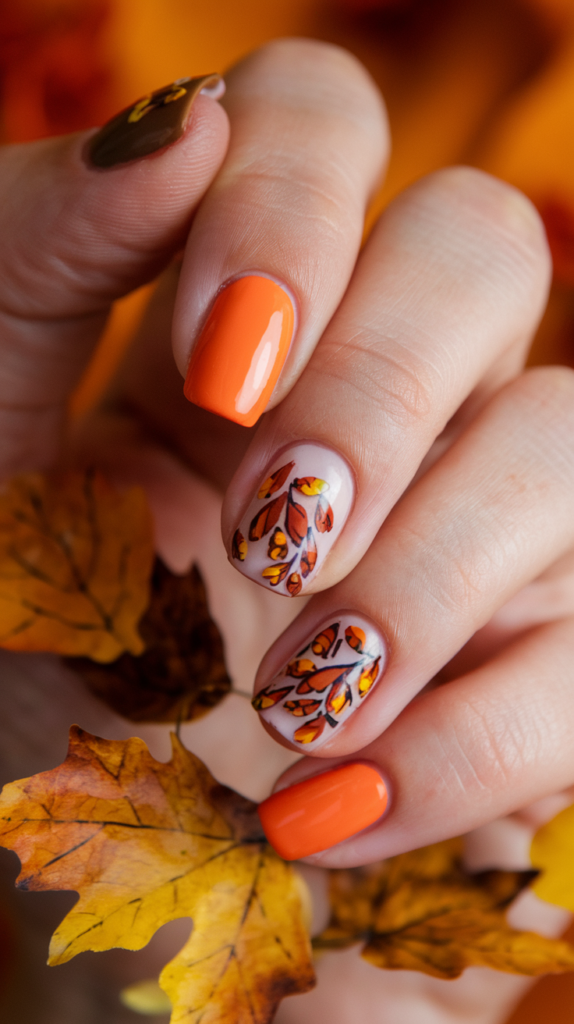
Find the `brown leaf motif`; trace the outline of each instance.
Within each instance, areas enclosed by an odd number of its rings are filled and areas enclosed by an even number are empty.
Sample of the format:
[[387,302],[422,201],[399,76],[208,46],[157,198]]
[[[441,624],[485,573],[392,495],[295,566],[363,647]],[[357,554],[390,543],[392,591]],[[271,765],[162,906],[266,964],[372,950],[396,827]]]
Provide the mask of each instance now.
[[294,500],[290,492],[287,504],[286,521],[285,520],[286,531],[295,545],[299,547],[307,534],[308,526],[308,520],[306,511],[303,506]]
[[165,764],[154,760],[142,740],[106,741],[72,727],[66,762],[52,770],[5,786],[0,799],[0,845],[17,852],[22,866],[16,885],[25,890],[75,890],[80,897],[55,932],[50,947],[50,964],[62,964],[84,950],[142,949],[162,925],[177,918],[192,917],[193,929],[183,948],[163,970],[159,980],[172,1005],[172,1024],[270,1024],[282,997],[307,990],[315,983],[296,874],[267,844],[257,815],[257,805],[218,783],[202,763],[173,736],[173,758]]
[[242,562],[244,561],[248,552],[248,544],[240,531],[236,529],[232,541],[232,557]]
[[290,462],[279,469],[264,481],[259,490],[257,496],[260,500],[264,500],[270,497],[282,487],[292,470],[295,464],[294,462]]
[[277,527],[269,541],[268,550],[268,557],[275,561],[280,559],[283,560],[287,558],[288,552],[288,544],[284,532]]
[[471,874],[464,869],[462,840],[454,839],[395,857],[371,867],[333,871],[331,875],[331,919],[327,927],[312,943],[316,949],[341,949],[359,942],[363,944],[361,956],[379,968],[414,970],[439,978],[456,978],[469,966],[483,966],[518,974],[533,975],[571,971],[574,967],[574,948],[568,943],[513,929],[506,923],[504,914],[513,899],[531,882],[536,872],[494,870]]
[[302,717],[315,713],[321,707],[321,701],[310,699],[303,699],[299,700],[294,700],[286,701],[284,707],[295,716]]
[[286,586],[290,596],[297,596],[300,592],[302,588],[302,581],[301,577],[299,573],[293,573],[288,578]]
[[99,473],[88,471],[48,476],[24,474],[4,484],[0,490],[0,646],[13,650],[44,651],[70,655],[84,655],[101,662],[114,661],[124,650],[136,655],[144,649],[137,625],[149,602],[149,579],[153,562],[153,527],[145,496],[138,487],[121,493],[113,489]]
[[286,491],[270,502],[252,519],[249,530],[249,540],[254,541],[259,540],[269,532],[277,523],[280,517],[287,499],[287,493]]
[[67,658],[67,664],[81,675],[93,693],[119,714],[132,721],[145,722],[182,722],[198,718],[217,705],[229,692],[232,684],[226,669],[222,637],[210,615],[204,583],[196,565],[184,577],[174,574],[156,557],[151,583],[152,594],[150,604],[140,623],[140,632],[146,648],[141,655],[122,654],[116,661],[103,665],[86,658]]
[[345,639],[348,645],[359,653],[362,653],[365,647],[366,641],[366,636],[363,630],[356,626],[349,626],[345,631]]

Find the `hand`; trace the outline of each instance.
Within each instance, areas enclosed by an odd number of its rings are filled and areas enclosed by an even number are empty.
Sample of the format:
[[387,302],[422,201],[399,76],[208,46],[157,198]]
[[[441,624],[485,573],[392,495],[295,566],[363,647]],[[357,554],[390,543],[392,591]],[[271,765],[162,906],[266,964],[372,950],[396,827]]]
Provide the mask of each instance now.
[[[388,145],[382,102],[363,69],[342,51],[302,40],[268,45],[228,75],[226,104],[233,130],[229,150],[226,114],[209,96],[199,95],[181,140],[151,157],[96,170],[85,161],[86,135],[7,149],[0,165],[2,232],[0,405],[3,473],[49,464],[61,453],[66,400],[102,328],[111,300],[159,274],[188,238],[181,274],[168,270],[106,413],[75,441],[122,479],[144,483],[156,512],[159,549],[176,570],[196,556],[207,577],[212,606],[226,636],[232,676],[245,688],[262,651],[299,609],[297,601],[279,601],[274,591],[318,593],[263,660],[257,692],[322,629],[337,622],[347,660],[373,653],[368,696],[359,696],[359,671],[347,676],[354,703],[332,708],[322,734],[302,745],[288,728],[305,720],[283,709],[285,700],[329,699],[332,688],[288,694],[278,706],[274,730],[292,750],[314,752],[282,778],[282,786],[344,760],[371,762],[390,781],[391,803],[382,823],[315,858],[325,864],[360,863],[475,828],[572,783],[569,687],[572,607],[572,376],[565,368],[522,373],[525,353],[545,301],[550,265],[538,218],[525,199],[505,185],[466,168],[441,172],[413,186],[388,209],[359,257],[364,210],[385,162]],[[475,1020],[479,999],[484,1022],[499,1020],[524,982],[503,976],[471,973],[449,985],[382,974],[361,964],[353,978],[336,970],[337,957],[323,963],[353,1002],[349,1013],[331,985],[283,1006],[283,1019],[314,1020],[325,1011],[335,1023],[396,1009],[399,1019]],[[4,777],[28,774],[63,759],[67,728],[77,713],[82,725],[113,737],[133,731],[37,660],[4,657],[13,681],[28,673],[27,687],[8,686]],[[183,735],[221,778],[260,798],[291,755],[270,741],[254,744],[255,714],[237,697]],[[255,434],[187,404],[167,350],[171,311],[176,361],[187,377],[188,394],[214,408],[220,355],[233,348],[236,312],[256,301],[280,304],[274,357],[251,380],[238,409],[225,393],[219,412],[250,423],[266,402],[271,409]],[[264,584],[261,590],[226,566],[218,541],[217,496],[191,469],[223,487],[237,469],[224,509],[224,530],[232,561]],[[249,539],[251,520],[285,491],[279,519],[260,539]],[[242,338],[240,395],[261,338],[253,327]],[[219,345],[215,376],[203,327],[217,293],[226,284],[208,337]],[[254,497],[267,477],[294,462],[270,499]],[[40,695],[30,709],[26,694],[43,694],[54,719],[48,736]],[[233,283],[245,273],[255,279],[244,302]],[[232,554],[237,529],[249,547],[244,562]],[[261,572],[294,559],[282,580]],[[102,1011],[108,1020],[123,1020],[111,997]],[[163,730],[141,730],[159,752]],[[442,670],[447,683],[417,695]],[[289,349],[289,306],[296,315],[296,333]],[[323,480],[330,488],[315,494],[309,475]],[[309,668],[287,681],[313,683]],[[85,993],[86,975],[77,970],[77,991]],[[534,928],[542,912],[530,909]]]

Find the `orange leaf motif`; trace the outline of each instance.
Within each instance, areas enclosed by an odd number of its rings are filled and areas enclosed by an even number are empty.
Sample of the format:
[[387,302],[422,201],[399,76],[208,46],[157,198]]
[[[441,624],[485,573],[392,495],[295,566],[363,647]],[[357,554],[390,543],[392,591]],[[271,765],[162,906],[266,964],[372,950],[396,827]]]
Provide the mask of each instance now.
[[282,494],[268,504],[255,516],[251,522],[249,530],[249,540],[256,541],[260,539],[270,531],[276,524],[283,510],[287,496],[287,491]]
[[364,697],[372,687],[377,679],[379,669],[380,655],[378,658],[368,664],[362,671],[358,683],[358,692],[360,698]]
[[236,530],[232,541],[232,557],[242,562],[245,560],[248,550],[248,545],[245,539],[239,530]]
[[333,683],[344,680],[349,673],[355,667],[355,663],[350,665],[339,665],[326,667],[318,670],[308,675],[298,687],[296,692],[300,694],[313,691],[322,692]]
[[270,585],[274,587],[278,586],[286,577],[291,567],[292,562],[286,563],[279,563],[265,568],[261,573],[262,577],[269,581]]
[[171,1024],[270,1024],[282,996],[307,990],[315,983],[307,933],[303,922],[298,880],[292,868],[278,857],[265,840],[255,804],[217,782],[198,758],[172,736],[173,758],[165,764],[154,760],[142,740],[106,741],[72,727],[67,760],[55,769],[5,786],[0,799],[0,844],[18,853],[22,869],[16,884],[24,890],[75,890],[80,897],[55,932],[50,947],[50,964],[62,964],[80,952],[121,947],[133,950],[144,948],[161,925],[178,918],[192,917],[194,926],[183,948],[164,969],[159,980],[172,1005]]
[[312,477],[295,478],[293,481],[292,486],[301,493],[307,496],[315,496],[321,494],[329,489],[329,485],[325,480],[310,476]]
[[268,688],[264,688],[255,695],[251,702],[252,705],[256,711],[262,711],[277,704],[293,691],[293,686],[289,686],[278,690],[273,691]]
[[315,713],[321,707],[321,701],[309,699],[304,699],[300,700],[294,700],[286,701],[284,707],[295,716],[302,717]]
[[359,653],[363,652],[366,642],[366,636],[364,631],[358,627],[354,626],[349,626],[345,631],[345,638],[348,645]]
[[314,570],[317,560],[317,549],[311,528],[308,528],[306,546],[302,553],[300,563],[301,573],[304,579]]
[[294,501],[290,492],[287,506],[286,523],[286,530],[292,540],[298,548],[307,534],[308,526],[308,520],[306,510],[298,503]]
[[309,659],[294,659],[287,665],[286,674],[296,678],[300,678],[316,671],[316,665]]
[[325,703],[325,707],[326,711],[332,714],[339,714],[348,706],[352,703],[352,693],[350,687],[346,684],[339,682],[334,685]]
[[316,528],[320,533],[330,532],[332,530],[334,518],[332,509],[328,502],[322,497],[320,497],[316,507],[314,520]]
[[288,554],[288,543],[284,533],[277,527],[269,541],[268,550],[268,557],[274,560],[285,559]]
[[259,490],[257,496],[261,501],[270,497],[282,487],[289,475],[295,464],[293,461],[278,469],[278,470],[264,481]]
[[313,653],[323,658],[327,658],[331,650],[337,639],[339,626],[339,623],[334,623],[316,636],[311,645]]
[[296,596],[300,593],[302,586],[302,581],[301,577],[299,573],[293,573],[288,578],[286,586],[288,591],[291,596]]
[[144,648],[137,626],[149,602],[149,582],[153,561],[153,527],[145,496],[138,487],[119,494],[96,472],[71,472],[48,477],[37,474],[20,475],[0,488],[0,646],[14,650],[45,651],[70,655],[84,655],[101,662],[112,661],[125,651],[140,655]]
[[306,744],[312,742],[319,737],[322,733],[326,724],[326,720],[324,716],[318,716],[320,717],[304,723],[294,733],[294,740],[302,744]]

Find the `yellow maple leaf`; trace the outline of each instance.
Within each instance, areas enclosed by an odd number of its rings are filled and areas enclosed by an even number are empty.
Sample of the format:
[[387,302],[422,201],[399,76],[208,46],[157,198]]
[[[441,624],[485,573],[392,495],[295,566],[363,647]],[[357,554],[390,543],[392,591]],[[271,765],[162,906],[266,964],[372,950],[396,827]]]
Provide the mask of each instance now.
[[14,650],[45,651],[70,655],[84,655],[101,662],[113,661],[125,650],[137,655],[144,650],[137,626],[149,600],[149,581],[153,560],[153,535],[151,519],[144,494],[138,487],[121,494],[112,489],[98,472],[71,472],[51,477],[34,474],[20,475],[0,487],[0,646]]
[[512,973],[535,975],[574,970],[574,947],[565,942],[513,929],[505,921],[504,912],[515,897],[532,880],[533,872],[489,871],[469,875],[462,863],[462,840],[454,839],[398,856],[369,868],[334,871],[331,880],[331,921],[314,943],[317,949],[344,948],[360,941],[364,943],[361,955],[373,965],[383,968],[415,970],[440,978],[455,978],[468,966],[485,966]]
[[62,964],[84,950],[105,950],[115,946],[136,950],[146,945],[160,925],[181,917],[193,918],[193,932],[182,950],[164,969],[159,980],[173,1007],[171,1024],[268,1024],[282,996],[306,990],[315,984],[308,935],[304,926],[297,878],[292,867],[281,860],[266,842],[257,813],[257,805],[216,782],[204,765],[173,736],[173,758],[167,763],[156,762],[142,740],[105,741],[72,726],[67,759],[58,768],[5,786],[0,797],[0,844],[17,852],[22,865],[17,885],[24,890],[76,890],[80,898],[52,936],[49,964]]
[[571,805],[545,824],[536,832],[531,845],[530,855],[533,866],[541,871],[533,886],[535,894],[546,901],[574,911],[574,805]]

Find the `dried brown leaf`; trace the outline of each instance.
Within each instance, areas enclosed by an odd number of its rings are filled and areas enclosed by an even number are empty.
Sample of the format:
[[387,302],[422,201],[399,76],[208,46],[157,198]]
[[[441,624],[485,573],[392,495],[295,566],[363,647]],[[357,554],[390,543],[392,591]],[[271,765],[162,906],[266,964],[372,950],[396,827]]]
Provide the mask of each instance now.
[[534,879],[536,872],[489,871],[471,875],[465,870],[462,859],[462,840],[454,839],[395,857],[368,868],[334,871],[331,877],[331,921],[314,943],[317,949],[344,948],[359,942],[363,942],[362,957],[380,968],[415,970],[440,978],[456,978],[469,966],[486,966],[506,972],[529,975],[574,971],[574,948],[568,943],[513,929],[506,922],[504,914],[510,903]]
[[175,575],[156,557],[151,583],[152,591],[150,604],[138,627],[146,648],[140,656],[125,654],[112,663],[101,666],[86,658],[67,659],[69,665],[82,676],[92,692],[121,715],[135,722],[182,722],[198,718],[217,705],[230,691],[232,685],[225,666],[223,642],[219,631],[209,612],[205,588],[199,569],[195,565],[186,576]]

